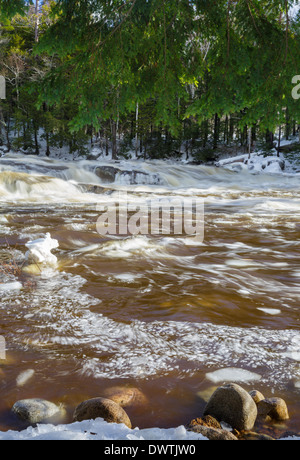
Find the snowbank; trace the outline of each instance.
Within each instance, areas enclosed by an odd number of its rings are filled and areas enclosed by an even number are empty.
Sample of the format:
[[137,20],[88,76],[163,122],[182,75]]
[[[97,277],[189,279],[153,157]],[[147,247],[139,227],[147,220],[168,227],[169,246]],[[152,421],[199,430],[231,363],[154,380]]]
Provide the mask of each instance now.
[[181,441],[202,440],[208,440],[198,433],[189,432],[182,426],[170,429],[163,429],[155,428],[139,430],[138,427],[132,430],[121,424],[107,423],[102,419],[78,422],[67,425],[39,425],[35,428],[31,427],[21,432],[14,431],[0,432],[0,440],[110,440],[140,441],[147,440],[156,440],[160,441],[173,440]]
[[248,154],[225,159],[221,160],[216,163],[216,166],[220,167],[224,167],[233,171],[238,172],[244,170],[248,170],[254,173],[263,173],[276,174],[284,172],[293,172],[291,163],[287,160],[286,160],[282,154],[278,157],[277,154],[265,156],[262,153],[259,152],[251,154],[250,159]]
[[[194,432],[188,431],[182,426],[176,428],[166,429],[154,428],[141,430],[137,428],[131,429],[122,424],[108,423],[100,419],[73,423],[68,425],[60,425],[56,426],[48,424],[46,425],[39,425],[35,428],[31,427],[21,432],[14,431],[0,432],[0,440],[70,440],[126,441],[198,441],[209,440],[202,435]],[[280,440],[300,440],[298,436],[290,436]]]

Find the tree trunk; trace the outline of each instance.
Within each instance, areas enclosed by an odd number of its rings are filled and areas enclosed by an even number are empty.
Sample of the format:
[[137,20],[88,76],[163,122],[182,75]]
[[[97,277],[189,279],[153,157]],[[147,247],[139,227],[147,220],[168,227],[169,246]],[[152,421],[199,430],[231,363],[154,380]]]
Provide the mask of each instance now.
[[109,154],[109,144],[108,137],[107,128],[105,128],[105,152],[107,157]]
[[209,128],[208,124],[208,120],[205,120],[203,123],[203,132],[204,130],[203,135],[203,148],[205,148],[207,143],[208,137],[208,128]]
[[278,140],[277,153],[278,158],[280,155],[281,137],[281,124],[279,127],[279,135]]
[[249,160],[251,157],[252,141],[252,128],[250,127],[248,127],[248,146]]
[[266,136],[266,140],[267,148],[272,149],[274,148],[274,137],[273,133],[268,130],[267,129]]
[[214,124],[214,132],[213,145],[213,149],[216,149],[218,145],[219,141],[219,136],[220,120],[217,113],[216,115],[215,113]]
[[115,160],[117,159],[117,125],[115,120],[113,120],[112,123],[112,129],[111,127],[112,133],[112,159]]
[[288,109],[286,109],[286,117],[285,134],[286,140],[289,140],[290,130],[290,119],[288,111]]
[[234,121],[233,116],[230,116],[229,127],[229,141],[232,142],[234,133]]
[[229,125],[228,115],[226,115],[224,130],[224,143],[228,144],[228,123]]
[[35,148],[35,153],[38,157],[39,154],[39,150],[38,137],[38,132],[36,126],[34,126],[34,132]]
[[37,43],[39,40],[39,0],[35,0],[35,42]]
[[50,156],[50,152],[49,137],[49,133],[50,132],[46,131],[46,156],[48,157]]
[[135,142],[135,147],[136,159],[138,156],[138,131],[139,125],[138,127],[139,113],[139,103],[137,103],[136,106],[136,119]]

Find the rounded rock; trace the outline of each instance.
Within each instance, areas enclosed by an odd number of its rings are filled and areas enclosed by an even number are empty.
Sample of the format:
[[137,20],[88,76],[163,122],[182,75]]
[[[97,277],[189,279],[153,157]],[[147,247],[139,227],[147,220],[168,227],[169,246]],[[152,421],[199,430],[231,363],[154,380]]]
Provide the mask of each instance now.
[[235,436],[230,432],[222,429],[218,429],[210,427],[199,425],[194,425],[193,427],[189,428],[189,431],[191,431],[202,434],[202,435],[210,440],[222,440],[220,441],[229,440],[238,440],[236,436]]
[[250,431],[253,429],[257,416],[257,407],[254,401],[247,391],[238,385],[233,383],[219,387],[214,393],[213,393],[204,411],[204,415],[210,415],[215,418],[220,422],[224,422],[230,425],[234,429],[241,431]]
[[94,398],[83,402],[76,407],[74,414],[74,421],[93,420],[99,418],[103,418],[106,422],[111,423],[125,424],[128,428],[132,428],[131,422],[127,414],[121,406],[115,402],[110,399],[104,398],[98,397],[100,398]]
[[25,400],[21,400],[16,402],[12,408],[12,412],[20,419],[29,423],[34,424],[49,421],[54,417],[58,417],[62,412],[61,408],[53,403],[46,400],[40,399],[29,399]]
[[258,391],[257,390],[253,390],[249,392],[250,395],[256,404],[258,404],[260,401],[265,399],[264,395]]
[[261,416],[269,416],[272,420],[279,421],[284,421],[289,419],[289,415],[288,410],[286,403],[283,399],[279,398],[268,398],[261,400],[258,404],[258,414]]
[[205,426],[210,428],[221,429],[222,429],[222,427],[220,423],[214,418],[209,415],[206,416],[202,418],[193,419],[190,423],[189,422],[188,428],[191,429],[196,426]]

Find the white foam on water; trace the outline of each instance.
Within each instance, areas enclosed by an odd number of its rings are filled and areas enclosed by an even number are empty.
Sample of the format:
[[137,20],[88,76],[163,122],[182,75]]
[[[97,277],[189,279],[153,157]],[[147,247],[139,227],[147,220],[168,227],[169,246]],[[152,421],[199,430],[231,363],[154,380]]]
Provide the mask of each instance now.
[[[273,385],[274,380],[278,387],[300,378],[299,362],[300,332],[296,330],[274,330],[257,327],[236,327],[207,323],[195,323],[180,321],[145,321],[136,320],[124,323],[104,316],[90,309],[95,305],[99,305],[102,301],[84,293],[82,289],[86,282],[82,277],[56,271],[55,277],[38,279],[33,302],[31,293],[24,290],[0,305],[1,314],[5,322],[15,321],[20,315],[20,305],[22,305],[22,318],[26,317],[26,324],[19,323],[17,328],[7,333],[7,340],[12,344],[26,343],[37,349],[47,347],[48,360],[58,360],[57,349],[64,355],[71,345],[76,355],[76,368],[83,374],[97,378],[113,379],[118,378],[128,378],[143,379],[158,375],[167,375],[177,371],[182,375],[191,376],[203,369],[214,369],[224,367],[255,370],[259,374],[259,368],[263,368],[262,382]],[[56,350],[51,354],[52,346]]]
[[72,251],[71,254],[75,255],[77,254],[92,253],[100,249],[101,247],[101,245],[99,244],[90,244],[92,245],[83,246],[78,249]]
[[[92,312],[87,307],[98,301],[77,291],[84,281],[77,277],[64,277],[52,282],[57,285],[55,292],[49,293],[49,281],[45,281],[39,295],[40,300],[35,309],[31,302],[24,306],[23,315],[30,309],[33,330],[31,344],[38,347],[40,343],[70,345],[78,349],[87,347],[95,358],[84,358],[80,360],[82,373],[101,378],[143,378],[160,373],[168,374],[176,369],[191,375],[201,366],[209,366],[241,364],[249,368],[264,366],[268,361],[268,370],[263,377],[267,382],[275,378],[279,382],[297,376],[300,369],[294,367],[293,361],[286,362],[285,355],[297,352],[299,345],[295,339],[300,336],[297,331],[274,331],[257,328],[239,328],[207,324],[195,324],[183,322],[164,322],[156,321],[149,323],[134,320],[129,324],[124,324]],[[110,357],[103,361],[100,356],[108,352]]]
[[158,250],[163,251],[164,247],[160,240],[156,243],[149,238],[145,236],[137,236],[125,239],[115,240],[104,243],[99,252],[99,253],[111,258],[126,258],[148,253],[151,254]]
[[127,283],[133,283],[143,275],[140,275],[132,273],[122,273],[124,274],[115,275],[111,276],[112,280],[115,280]]
[[256,210],[265,210],[291,212],[299,212],[300,210],[300,205],[297,198],[293,200],[289,199],[290,200],[284,200],[280,201],[276,200],[268,200],[255,206]]
[[232,368],[227,368],[225,369],[221,369],[211,373],[207,373],[206,376],[207,379],[214,383],[227,382],[234,382],[245,383],[257,381],[261,380],[261,375],[244,369]]
[[242,259],[230,259],[225,262],[225,264],[229,266],[229,267],[238,268],[259,267],[262,266],[261,264],[252,260]]

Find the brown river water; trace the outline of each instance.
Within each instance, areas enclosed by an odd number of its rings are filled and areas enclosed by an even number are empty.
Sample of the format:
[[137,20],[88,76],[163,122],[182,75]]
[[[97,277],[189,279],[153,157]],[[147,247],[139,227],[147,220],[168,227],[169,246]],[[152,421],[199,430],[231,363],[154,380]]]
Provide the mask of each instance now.
[[[257,389],[267,397],[278,396],[287,400],[291,419],[275,429],[300,431],[300,326],[299,322],[300,292],[300,174],[252,174],[247,171],[236,173],[222,168],[165,163],[120,162],[114,180],[96,170],[98,163],[85,161],[71,163],[13,155],[0,159],[0,259],[2,264],[12,262],[22,268],[25,260],[26,242],[44,237],[47,232],[60,243],[54,253],[58,260],[57,268],[46,268],[41,274],[15,273],[0,273],[0,334],[6,341],[6,359],[0,362],[0,431],[23,428],[11,415],[10,409],[17,400],[38,397],[64,404],[67,412],[64,422],[71,422],[75,406],[86,399],[103,395],[108,388],[118,385],[139,387],[149,401],[145,406],[126,409],[134,424],[140,428],[179,426],[202,414],[208,395],[224,381],[235,381],[248,390]],[[100,236],[95,226],[99,215],[96,205],[106,205],[114,200],[119,191],[126,192],[131,203],[142,205],[154,197],[202,198],[205,204],[205,236],[202,244],[187,235]],[[95,184],[94,193],[77,184]],[[215,371],[225,370],[221,378]]]

